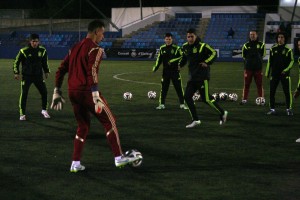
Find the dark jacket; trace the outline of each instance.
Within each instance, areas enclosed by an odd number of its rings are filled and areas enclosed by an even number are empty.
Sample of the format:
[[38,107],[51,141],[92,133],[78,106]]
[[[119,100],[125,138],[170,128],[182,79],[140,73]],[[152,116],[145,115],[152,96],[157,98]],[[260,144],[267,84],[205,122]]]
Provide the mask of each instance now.
[[279,78],[283,75],[283,71],[285,76],[289,76],[290,72],[291,67],[292,68],[294,61],[293,51],[286,45],[280,45],[276,44],[272,46],[270,50],[270,54],[268,62],[266,69],[265,76],[275,78]]
[[265,45],[263,42],[259,41],[249,41],[243,45],[242,52],[242,56],[244,60],[244,69],[249,70],[254,70],[254,71],[258,70],[262,70],[263,57],[265,56],[266,52]]
[[178,71],[178,63],[182,56],[182,52],[180,47],[175,44],[167,45],[165,44],[160,47],[160,48],[158,56],[156,60],[156,62],[153,68],[153,71],[157,71],[162,62],[163,64],[163,70],[164,72],[171,71]]
[[22,64],[22,69],[21,74],[26,77],[43,77],[43,72],[46,73],[50,73],[50,70],[48,64],[48,58],[46,49],[42,46],[38,46],[37,48],[32,48],[29,43],[29,45],[28,46],[21,49],[20,50],[17,55],[14,62],[13,69],[14,74],[20,74],[19,66],[21,62]]
[[[180,61],[180,65],[181,67],[185,65],[188,61],[189,75],[189,80],[194,81],[205,80],[209,80],[210,78],[210,66],[216,58],[217,54],[215,50],[207,44],[206,43],[202,43],[198,37],[193,45],[189,45],[187,42],[183,44],[182,48],[183,56],[181,60]],[[203,62],[204,62],[209,66],[207,67],[203,67],[199,64]]]

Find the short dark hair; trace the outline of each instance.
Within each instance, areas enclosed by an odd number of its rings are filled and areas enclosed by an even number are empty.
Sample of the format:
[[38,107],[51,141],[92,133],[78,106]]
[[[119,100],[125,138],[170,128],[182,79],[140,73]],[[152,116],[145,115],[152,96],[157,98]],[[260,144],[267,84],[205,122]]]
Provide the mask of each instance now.
[[34,33],[32,34],[31,34],[29,38],[30,40],[39,39],[39,35]]
[[174,36],[170,33],[167,33],[166,32],[165,37],[171,37]]
[[187,30],[188,31],[186,32],[191,34],[192,33],[196,35],[197,35],[196,29],[194,28],[190,28]]
[[88,25],[88,32],[92,32],[96,30],[98,28],[102,28],[102,27],[104,28],[105,27],[105,23],[103,21],[99,20],[95,20],[91,21]]

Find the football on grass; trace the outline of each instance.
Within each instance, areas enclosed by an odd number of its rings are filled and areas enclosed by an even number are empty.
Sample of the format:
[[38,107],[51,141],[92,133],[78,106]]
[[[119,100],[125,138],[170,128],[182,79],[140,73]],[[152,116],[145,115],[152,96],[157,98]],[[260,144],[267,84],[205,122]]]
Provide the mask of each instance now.
[[143,157],[141,153],[142,152],[137,151],[139,150],[133,149],[132,150],[128,150],[125,154],[126,157],[135,158],[137,159],[133,162],[130,164],[134,167],[139,167],[142,163]]
[[231,93],[231,95],[230,93],[228,97],[230,101],[237,101],[238,99],[238,95],[235,93]]
[[154,91],[149,91],[148,94],[148,98],[151,99],[155,99],[156,97],[156,92]]
[[220,99],[219,93],[213,93],[212,95],[215,101],[219,101]]
[[265,98],[263,97],[257,97],[255,101],[258,106],[264,106],[265,104]]
[[225,101],[227,100],[228,96],[228,94],[226,92],[222,92],[219,94],[220,100]]
[[194,102],[195,101],[199,101],[201,97],[200,93],[196,92],[195,92],[192,98]]
[[128,101],[132,99],[132,93],[130,92],[126,92],[123,94],[123,98]]

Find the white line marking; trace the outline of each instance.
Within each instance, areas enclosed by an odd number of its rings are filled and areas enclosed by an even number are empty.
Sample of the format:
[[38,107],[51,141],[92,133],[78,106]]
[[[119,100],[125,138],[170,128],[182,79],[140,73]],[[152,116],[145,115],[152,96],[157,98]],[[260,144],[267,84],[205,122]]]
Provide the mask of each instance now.
[[[153,83],[149,82],[151,83],[148,82],[136,81],[120,78],[118,77],[120,76],[130,74],[145,73],[149,73],[148,71],[146,72],[130,72],[118,74],[117,74],[112,77],[118,80],[130,82],[135,83],[144,84],[155,85],[160,85],[158,86],[162,85],[159,83]],[[214,90],[231,90],[242,91],[243,89],[226,88],[211,88]],[[171,83],[170,86],[173,86]]]
[[140,81],[136,81],[125,79],[120,78],[118,77],[124,75],[129,74],[144,73],[150,73],[148,72],[130,72],[128,73],[123,73],[114,75],[113,78],[117,79],[118,80],[130,82],[142,84],[156,85],[160,85],[162,84],[154,83],[144,82]]

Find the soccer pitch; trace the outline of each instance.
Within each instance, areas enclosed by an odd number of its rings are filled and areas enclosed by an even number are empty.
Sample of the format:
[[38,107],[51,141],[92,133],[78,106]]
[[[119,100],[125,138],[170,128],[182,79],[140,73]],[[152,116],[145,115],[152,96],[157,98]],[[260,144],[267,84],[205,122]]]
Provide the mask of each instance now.
[[[0,93],[0,164],[0,198],[10,200],[60,200],[129,199],[142,200],[147,199],[194,200],[229,199],[247,200],[260,199],[285,200],[300,199],[300,144],[294,141],[300,137],[300,98],[294,101],[294,116],[288,117],[285,113],[285,106],[281,105],[284,101],[281,85],[277,88],[278,116],[267,116],[268,106],[259,106],[255,104],[256,93],[255,82],[252,83],[248,103],[242,106],[239,105],[243,84],[243,63],[215,62],[211,67],[210,93],[218,92],[237,93],[239,97],[238,102],[222,101],[221,106],[229,112],[227,124],[219,126],[219,115],[207,105],[201,102],[196,103],[202,124],[194,129],[186,129],[185,125],[192,121],[188,111],[179,109],[178,98],[172,85],[169,89],[166,101],[166,110],[155,110],[159,99],[151,100],[147,98],[147,92],[154,89],[159,97],[162,66],[156,73],[152,73],[152,67],[155,61],[102,61],[99,73],[99,87],[116,117],[123,151],[137,149],[142,152],[144,159],[141,167],[134,169],[128,166],[121,169],[115,168],[113,156],[106,141],[104,129],[93,117],[90,133],[87,137],[81,163],[86,166],[86,171],[79,173],[69,173],[73,148],[73,139],[77,128],[70,102],[67,97],[67,75],[62,90],[67,100],[63,111],[57,112],[50,110],[51,119],[43,119],[41,113],[41,100],[36,88],[31,86],[27,103],[27,121],[19,121],[18,104],[20,89],[20,82],[13,79],[12,60],[0,60],[0,79],[2,83]],[[50,60],[51,73],[47,83],[49,104],[51,103],[55,72],[61,61]],[[292,89],[294,90],[298,81],[298,66],[295,64],[292,70]],[[265,100],[269,103],[269,82],[264,78]],[[132,101],[125,101],[122,94],[129,90],[133,95]],[[181,70],[184,87],[187,80],[187,66]]]

